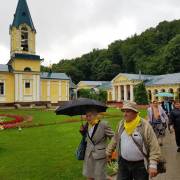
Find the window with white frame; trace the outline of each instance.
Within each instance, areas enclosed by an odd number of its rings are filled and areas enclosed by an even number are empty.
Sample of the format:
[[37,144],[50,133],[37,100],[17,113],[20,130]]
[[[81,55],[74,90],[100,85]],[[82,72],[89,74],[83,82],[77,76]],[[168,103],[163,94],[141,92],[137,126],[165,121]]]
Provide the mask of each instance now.
[[30,88],[30,81],[26,81],[28,82],[25,82],[25,88]]
[[0,82],[0,94],[1,96],[4,95],[4,91],[5,93],[4,88],[4,82]]

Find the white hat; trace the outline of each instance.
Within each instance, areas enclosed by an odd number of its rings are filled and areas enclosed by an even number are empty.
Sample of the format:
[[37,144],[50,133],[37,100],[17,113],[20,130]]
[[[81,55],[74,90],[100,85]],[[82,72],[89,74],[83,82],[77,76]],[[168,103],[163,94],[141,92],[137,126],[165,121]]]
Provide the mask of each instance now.
[[138,112],[137,105],[135,102],[124,102],[123,107],[121,109],[122,111],[128,109],[133,111]]

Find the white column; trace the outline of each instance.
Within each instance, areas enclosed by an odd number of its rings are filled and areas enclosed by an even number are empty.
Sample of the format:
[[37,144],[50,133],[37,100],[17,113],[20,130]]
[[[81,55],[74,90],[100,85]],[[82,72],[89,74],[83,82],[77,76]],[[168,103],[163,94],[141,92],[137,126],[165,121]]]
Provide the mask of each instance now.
[[115,101],[115,86],[113,86],[112,89],[112,100]]
[[18,74],[15,74],[15,101],[16,103],[19,99],[19,91],[18,93],[19,87],[19,78]]
[[133,85],[130,85],[130,101],[134,101],[134,94],[133,89]]
[[119,84],[118,89],[118,102],[122,101],[121,100],[121,86]]
[[69,81],[67,81],[66,84],[66,99],[68,102],[69,98]]
[[59,101],[63,100],[62,99],[62,92],[61,85],[62,87],[61,83],[62,84],[60,80],[59,82]]
[[124,101],[127,101],[127,85],[124,85]]
[[33,75],[33,84],[32,82],[33,87],[32,100],[35,101],[36,101],[37,97],[36,99],[36,86],[37,82],[36,75]]
[[37,81],[37,94],[36,92],[37,96],[37,101],[40,101],[40,75],[37,75],[37,79],[36,77]]
[[77,91],[78,93],[77,89],[74,89],[75,94],[75,98],[76,100],[78,98]]
[[47,84],[47,100],[50,101],[50,81],[48,81]]
[[19,101],[21,101],[22,103],[23,99],[23,87],[24,85],[22,79],[22,74],[19,74],[19,83],[18,81],[19,87]]

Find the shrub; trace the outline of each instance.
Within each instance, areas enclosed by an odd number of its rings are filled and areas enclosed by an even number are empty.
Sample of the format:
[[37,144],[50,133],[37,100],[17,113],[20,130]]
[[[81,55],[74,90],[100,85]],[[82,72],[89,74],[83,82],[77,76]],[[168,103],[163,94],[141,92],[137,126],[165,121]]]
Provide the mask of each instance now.
[[93,89],[80,89],[78,92],[78,97],[88,98],[97,100],[102,102],[106,102],[107,100],[107,92],[102,90],[97,91],[97,92]]
[[143,105],[149,104],[148,103],[148,98],[146,90],[144,83],[144,82],[137,84],[134,89],[135,102],[138,104]]

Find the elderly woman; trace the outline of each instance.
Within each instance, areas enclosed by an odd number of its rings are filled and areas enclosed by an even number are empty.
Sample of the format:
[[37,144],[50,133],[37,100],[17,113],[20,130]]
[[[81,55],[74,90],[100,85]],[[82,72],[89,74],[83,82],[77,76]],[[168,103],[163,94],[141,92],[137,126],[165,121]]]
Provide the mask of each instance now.
[[153,101],[153,103],[151,105],[148,109],[148,119],[153,128],[156,135],[158,139],[159,145],[162,146],[163,144],[163,139],[165,136],[165,132],[167,125],[168,121],[168,117],[163,109],[158,103],[157,101]]
[[101,120],[100,119],[96,110],[94,109],[90,109],[86,114],[86,118],[88,126],[87,129],[87,146],[84,160],[83,171],[83,175],[87,177],[87,180],[104,180],[109,179],[106,174],[105,170],[106,160],[106,156],[105,152],[107,144],[107,138],[111,138],[114,134],[112,130],[107,124],[107,123]]

